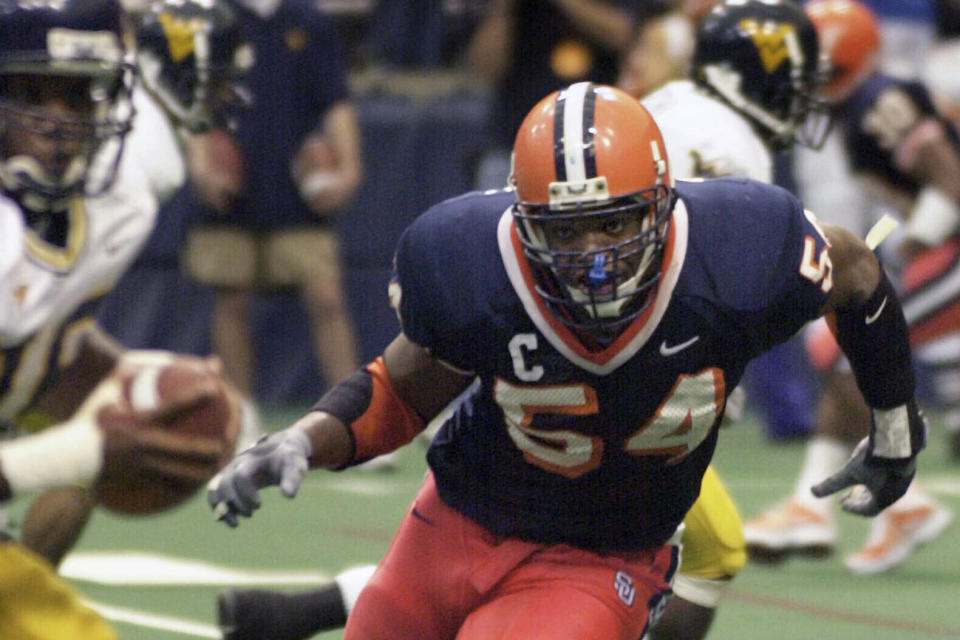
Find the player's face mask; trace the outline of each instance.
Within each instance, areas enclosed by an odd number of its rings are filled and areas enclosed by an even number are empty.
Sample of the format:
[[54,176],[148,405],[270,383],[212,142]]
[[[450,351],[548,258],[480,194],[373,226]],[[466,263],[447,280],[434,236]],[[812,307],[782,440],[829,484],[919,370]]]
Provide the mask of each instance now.
[[119,75],[94,76],[73,75],[14,74],[0,77],[0,126],[3,147],[0,153],[0,181],[5,191],[29,209],[39,211],[57,207],[62,200],[78,194],[98,195],[112,184],[124,136],[129,128],[133,110],[128,100],[123,107],[123,116],[119,118],[115,110],[122,82]]
[[563,323],[603,344],[610,342],[651,304],[660,276],[662,252],[667,236],[674,198],[661,134],[649,113],[637,100],[619,89],[580,82],[545,98],[528,114],[516,137],[511,182],[517,189],[517,202],[513,209],[519,238],[536,279],[536,293]]
[[666,186],[659,186],[641,194],[624,198],[598,207],[569,210],[519,206],[514,216],[524,224],[527,256],[530,261],[550,271],[555,287],[538,287],[538,292],[552,307],[576,309],[580,320],[574,322],[578,328],[605,334],[625,325],[644,310],[659,279],[661,255],[671,208],[671,196]]

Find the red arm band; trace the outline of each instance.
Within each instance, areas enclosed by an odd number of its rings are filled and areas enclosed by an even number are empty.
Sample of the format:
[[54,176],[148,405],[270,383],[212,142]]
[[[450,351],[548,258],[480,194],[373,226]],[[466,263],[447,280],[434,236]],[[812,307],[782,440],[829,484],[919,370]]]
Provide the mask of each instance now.
[[423,420],[394,390],[382,356],[378,358],[359,371],[330,389],[312,409],[330,413],[348,425],[354,445],[353,465],[396,449],[411,441],[426,426]]

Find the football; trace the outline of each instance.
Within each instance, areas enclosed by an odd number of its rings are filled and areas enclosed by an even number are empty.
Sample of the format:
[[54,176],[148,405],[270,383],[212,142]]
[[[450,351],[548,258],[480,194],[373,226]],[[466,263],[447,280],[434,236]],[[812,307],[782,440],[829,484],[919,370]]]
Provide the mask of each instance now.
[[[217,439],[226,443],[225,450],[232,453],[237,437],[239,421],[239,399],[235,392],[221,376],[212,375],[208,364],[200,358],[173,357],[132,367],[119,374],[119,410],[112,414],[111,419],[123,421],[133,428],[161,425],[165,429],[186,435]],[[94,495],[99,504],[113,511],[126,514],[154,513],[174,506],[193,496],[209,478],[190,482],[174,482],[163,476],[158,476],[135,466],[119,481],[98,481],[94,487]],[[230,460],[227,454],[221,465]]]

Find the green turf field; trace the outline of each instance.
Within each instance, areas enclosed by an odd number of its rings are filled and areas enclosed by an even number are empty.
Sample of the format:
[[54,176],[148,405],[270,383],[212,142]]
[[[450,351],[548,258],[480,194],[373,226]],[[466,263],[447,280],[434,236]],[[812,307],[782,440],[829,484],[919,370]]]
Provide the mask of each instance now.
[[[234,531],[214,522],[201,497],[168,513],[134,520],[98,512],[63,569],[79,589],[114,620],[123,638],[133,640],[182,640],[188,638],[216,638],[214,600],[217,589],[226,584],[268,584],[291,590],[354,564],[377,560],[423,476],[423,446],[415,442],[402,452],[400,470],[386,474],[353,470],[337,474],[316,471],[309,477],[298,498],[290,502],[270,490],[259,513]],[[825,560],[794,560],[776,567],[748,565],[735,581],[729,596],[722,604],[710,638],[738,640],[860,639],[883,640],[960,638],[960,524],[956,523],[941,537],[894,571],[868,579],[849,574],[841,564],[842,555],[856,549],[866,532],[866,521],[842,514],[842,540],[837,554]],[[715,463],[744,514],[751,514],[783,496],[792,483],[802,449],[801,444],[778,445],[766,443],[756,423],[749,419],[722,431]],[[960,513],[960,465],[947,461],[942,433],[935,429],[920,465],[919,478],[947,504]],[[278,412],[267,416],[272,427],[282,427],[293,414]],[[324,640],[341,638],[339,631],[316,636]],[[14,516],[23,503],[14,503]]]

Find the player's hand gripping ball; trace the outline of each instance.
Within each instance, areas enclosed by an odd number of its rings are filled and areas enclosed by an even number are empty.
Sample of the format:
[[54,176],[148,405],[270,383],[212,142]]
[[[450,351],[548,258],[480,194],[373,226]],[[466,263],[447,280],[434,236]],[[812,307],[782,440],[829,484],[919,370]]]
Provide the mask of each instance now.
[[240,395],[220,374],[214,360],[154,352],[132,352],[138,355],[121,362],[113,374],[119,396],[98,411],[96,419],[104,435],[104,465],[93,490],[98,503],[114,511],[129,514],[153,513],[177,505],[195,494],[233,456],[241,417]]

